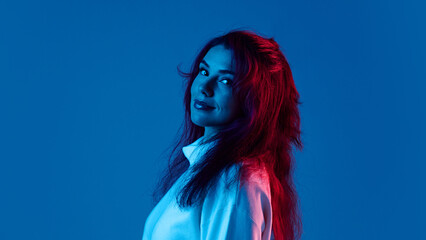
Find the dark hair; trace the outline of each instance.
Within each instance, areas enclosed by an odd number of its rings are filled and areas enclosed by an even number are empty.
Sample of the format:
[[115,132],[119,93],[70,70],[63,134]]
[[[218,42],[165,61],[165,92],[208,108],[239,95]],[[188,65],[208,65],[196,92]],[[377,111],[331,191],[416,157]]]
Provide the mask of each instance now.
[[[300,136],[299,96],[295,86],[289,65],[279,46],[273,38],[264,38],[252,31],[244,30],[233,30],[223,35],[212,39],[202,48],[195,60],[189,73],[182,72],[178,66],[178,72],[185,79],[186,89],[184,98],[185,116],[183,124],[184,128],[179,140],[170,154],[168,167],[160,180],[154,195],[156,203],[160,200],[176,181],[189,167],[189,163],[181,150],[182,147],[191,143],[204,135],[204,128],[192,123],[190,114],[191,92],[191,86],[199,71],[199,64],[210,48],[220,44],[233,51],[233,59],[236,69],[235,80],[232,87],[242,109],[238,117],[225,128],[211,138],[208,142],[217,141],[217,144],[203,155],[203,161],[199,161],[194,167],[194,175],[182,189],[176,198],[180,207],[190,206],[201,203],[209,189],[214,185],[216,180],[222,171],[237,163],[242,163],[246,166],[245,171],[256,171],[256,167],[263,163],[267,170],[271,189],[273,216],[273,230],[275,239],[291,240],[300,238],[302,230],[302,224],[298,204],[298,199],[293,180],[294,158],[292,152],[293,145],[300,150],[303,148]],[[253,169],[247,166],[255,166]]]

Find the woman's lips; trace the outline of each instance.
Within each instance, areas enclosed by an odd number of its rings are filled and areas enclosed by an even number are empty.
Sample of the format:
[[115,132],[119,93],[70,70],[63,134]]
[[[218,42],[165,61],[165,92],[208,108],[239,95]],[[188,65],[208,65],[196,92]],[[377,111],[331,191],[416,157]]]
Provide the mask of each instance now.
[[206,110],[210,110],[215,108],[214,107],[207,105],[208,104],[202,101],[200,101],[196,99],[194,101],[194,107],[198,109]]

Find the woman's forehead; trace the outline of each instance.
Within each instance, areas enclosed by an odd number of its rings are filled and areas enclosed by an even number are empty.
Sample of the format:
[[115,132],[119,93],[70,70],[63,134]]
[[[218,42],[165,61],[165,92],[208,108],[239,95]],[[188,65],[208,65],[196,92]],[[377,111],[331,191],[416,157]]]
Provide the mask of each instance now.
[[229,70],[234,71],[235,69],[233,65],[233,55],[232,50],[228,49],[227,49],[222,45],[218,45],[211,48],[204,57],[202,61],[201,62],[209,67],[213,68],[217,68],[219,70]]

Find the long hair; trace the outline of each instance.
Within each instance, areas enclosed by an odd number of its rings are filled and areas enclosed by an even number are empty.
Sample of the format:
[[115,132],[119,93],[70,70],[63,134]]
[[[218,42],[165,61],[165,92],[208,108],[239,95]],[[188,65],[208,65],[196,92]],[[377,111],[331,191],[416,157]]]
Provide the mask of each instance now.
[[[178,68],[179,74],[184,78],[186,86],[184,101],[185,115],[182,132],[179,140],[170,154],[168,167],[164,172],[153,195],[157,203],[188,168],[189,164],[181,150],[182,147],[195,141],[204,134],[204,128],[196,125],[191,120],[190,110],[191,96],[191,86],[199,71],[199,64],[210,49],[215,46],[220,44],[227,48],[232,50],[234,63],[236,68],[232,90],[236,96],[241,107],[238,117],[208,141],[217,141],[215,146],[207,151],[194,167],[194,175],[181,190],[176,198],[179,206],[184,207],[201,203],[209,190],[214,184],[221,172],[237,163],[242,163],[250,166],[262,164],[267,171],[270,185],[273,216],[272,226],[275,239],[293,240],[300,239],[302,231],[302,223],[298,203],[298,198],[293,181],[294,159],[292,152],[292,147],[303,148],[301,140],[300,119],[298,107],[301,103],[293,79],[290,67],[277,42],[272,38],[265,38],[249,30],[232,30],[226,34],[212,39],[203,47],[196,57],[189,73],[185,73]],[[246,168],[245,171],[255,171],[255,168]]]

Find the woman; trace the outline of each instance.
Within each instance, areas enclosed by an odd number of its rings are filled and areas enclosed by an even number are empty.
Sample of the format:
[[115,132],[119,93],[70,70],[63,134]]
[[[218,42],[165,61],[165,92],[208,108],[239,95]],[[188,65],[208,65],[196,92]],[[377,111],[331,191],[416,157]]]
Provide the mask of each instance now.
[[299,110],[298,112],[299,96],[294,83],[289,65],[273,38],[264,38],[251,31],[233,30],[208,42],[198,55],[189,73],[178,72],[188,80],[184,99],[185,111],[185,122],[183,134],[170,156],[171,161],[155,194],[159,201],[146,220],[143,236],[143,240],[157,239],[299,239],[301,234],[301,222],[297,204],[297,198],[292,179],[293,166],[292,145],[302,150]]

